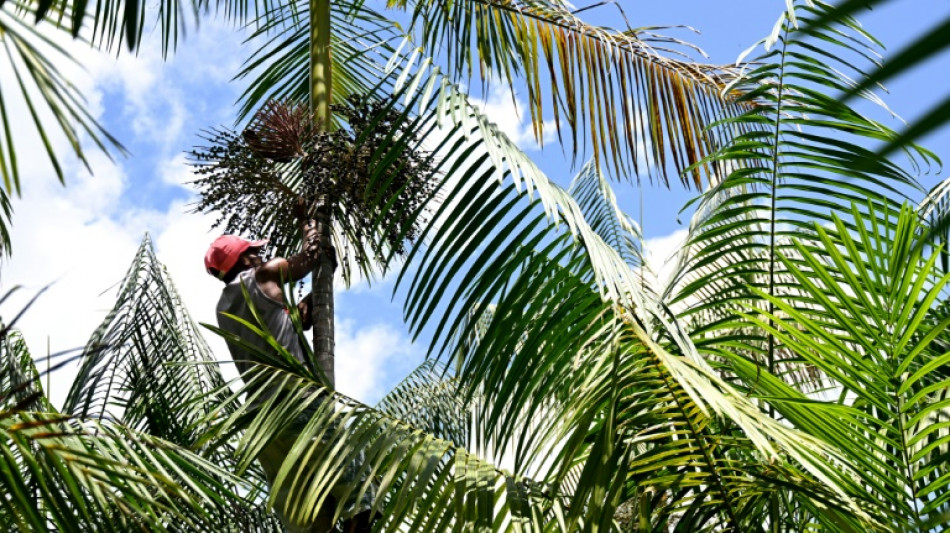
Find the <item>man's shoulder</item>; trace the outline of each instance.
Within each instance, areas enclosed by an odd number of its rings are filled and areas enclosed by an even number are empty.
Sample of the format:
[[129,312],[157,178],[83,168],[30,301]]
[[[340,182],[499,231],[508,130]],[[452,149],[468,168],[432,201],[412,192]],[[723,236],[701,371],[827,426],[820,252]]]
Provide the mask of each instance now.
[[270,281],[280,282],[280,278],[283,273],[285,273],[287,266],[287,260],[282,257],[274,257],[253,270],[255,275],[255,279],[259,282]]

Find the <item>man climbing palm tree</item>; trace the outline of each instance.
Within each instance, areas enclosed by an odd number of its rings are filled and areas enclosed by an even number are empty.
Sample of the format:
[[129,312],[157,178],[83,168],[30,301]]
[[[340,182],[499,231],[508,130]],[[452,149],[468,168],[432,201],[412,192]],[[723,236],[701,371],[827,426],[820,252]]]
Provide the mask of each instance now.
[[[331,246],[321,247],[314,221],[310,220],[303,224],[303,251],[286,259],[279,257],[264,262],[260,255],[261,248],[268,240],[248,240],[232,235],[222,235],[211,244],[205,256],[205,265],[207,272],[226,283],[216,309],[219,328],[236,336],[246,343],[266,353],[273,350],[266,340],[232,316],[256,325],[260,319],[260,326],[267,331],[301,364],[306,364],[305,351],[285,305],[284,282],[299,281],[311,272],[319,256],[324,253],[329,255],[336,269],[335,252]],[[297,437],[297,431],[290,430],[280,435],[264,448],[259,457],[269,483],[273,485],[283,462]],[[355,533],[371,531],[370,510],[372,495],[367,493],[360,501],[346,501],[344,516],[354,517],[344,521],[343,531]],[[275,507],[288,532],[327,531],[331,524],[297,524],[288,518],[285,504],[290,483],[282,483],[275,501]],[[254,368],[267,362],[233,342],[228,342],[229,350],[243,378],[248,382]],[[299,305],[304,324],[310,325],[310,296],[302,299]],[[274,391],[266,391],[253,399],[253,405],[258,405]],[[352,482],[354,477],[351,472],[343,472],[341,484]],[[309,416],[306,411],[298,421],[300,427],[306,424]]]

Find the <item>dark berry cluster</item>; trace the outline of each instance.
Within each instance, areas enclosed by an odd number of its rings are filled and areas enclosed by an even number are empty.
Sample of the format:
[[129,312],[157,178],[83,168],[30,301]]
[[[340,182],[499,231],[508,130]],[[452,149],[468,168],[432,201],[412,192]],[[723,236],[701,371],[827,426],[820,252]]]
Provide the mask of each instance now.
[[345,242],[337,242],[359,259],[385,260],[392,253],[404,253],[406,242],[416,239],[421,228],[426,205],[436,191],[433,154],[419,150],[420,140],[413,129],[412,118],[396,109],[392,102],[352,96],[345,103],[333,106],[334,117],[343,125],[330,132],[319,132],[306,106],[276,102],[268,103],[241,134],[221,129],[209,131],[206,136],[207,146],[196,148],[191,154],[198,178],[194,183],[200,195],[195,211],[221,213],[216,225],[231,233],[269,237],[278,253],[288,253],[296,241],[298,230],[293,208],[300,198],[313,211],[317,205],[327,205]]

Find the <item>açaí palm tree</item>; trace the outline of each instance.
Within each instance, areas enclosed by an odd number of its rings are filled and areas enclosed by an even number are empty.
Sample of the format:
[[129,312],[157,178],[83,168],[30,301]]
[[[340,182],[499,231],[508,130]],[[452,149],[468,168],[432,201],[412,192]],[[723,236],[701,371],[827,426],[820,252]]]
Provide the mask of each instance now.
[[[391,526],[439,530],[509,524],[531,529],[560,528],[570,531],[610,528],[619,509],[629,512],[638,530],[798,530],[816,526],[831,530],[887,530],[913,523],[914,516],[894,514],[875,488],[875,478],[862,477],[862,455],[853,441],[805,425],[790,427],[771,418],[769,409],[808,404],[817,410],[849,410],[809,399],[763,395],[756,379],[769,383],[777,369],[776,354],[792,348],[777,341],[768,320],[754,323],[742,318],[765,302],[774,317],[776,295],[813,307],[822,287],[786,294],[790,271],[778,269],[796,237],[816,240],[805,230],[860,201],[867,203],[847,229],[869,216],[884,228],[895,220],[880,209],[895,204],[881,189],[913,194],[913,180],[897,166],[861,146],[858,136],[887,139],[895,135],[824,94],[848,83],[826,59],[840,56],[818,49],[809,39],[850,43],[855,26],[837,27],[825,34],[796,35],[794,21],[810,18],[807,10],[784,15],[776,47],[738,83],[750,106],[720,124],[737,132],[711,160],[727,171],[720,186],[709,192],[697,222],[696,257],[687,262],[686,291],[710,291],[703,299],[680,296],[688,322],[676,317],[640,281],[633,225],[618,209],[609,182],[593,167],[576,181],[577,201],[533,171],[523,174],[540,199],[525,205],[512,184],[496,181],[492,172],[473,173],[461,187],[450,182],[408,258],[401,279],[410,327],[417,332],[428,326],[436,332],[433,354],[453,369],[464,411],[472,415],[475,449],[512,463],[511,474],[480,467],[460,450],[347,400],[344,411],[326,410],[317,417],[294,455],[315,458],[313,465],[341,465],[368,449],[363,467],[379,484]],[[287,478],[296,477],[299,513],[313,513],[333,481],[332,466],[305,470],[286,469]],[[330,430],[346,436],[344,446],[329,452],[306,444]],[[313,379],[287,368],[286,380],[299,380],[299,402],[314,401]],[[840,162],[853,152],[866,155],[866,168],[851,168]],[[436,98],[425,88],[399,93],[409,101],[419,92],[427,102]],[[417,74],[396,89],[424,87],[426,78]],[[730,353],[740,353],[753,364],[731,366]],[[550,211],[569,223],[559,227],[544,222]],[[856,140],[820,133],[825,129],[849,132]],[[925,431],[939,449],[947,444],[942,436]],[[248,431],[265,441],[269,430],[259,426]],[[264,408],[272,418],[284,413],[277,404]],[[706,284],[692,282],[692,276],[712,276]],[[745,226],[754,231],[732,236]],[[508,163],[532,170],[516,159]],[[729,254],[745,259],[728,263]],[[436,413],[452,412],[450,403]]]

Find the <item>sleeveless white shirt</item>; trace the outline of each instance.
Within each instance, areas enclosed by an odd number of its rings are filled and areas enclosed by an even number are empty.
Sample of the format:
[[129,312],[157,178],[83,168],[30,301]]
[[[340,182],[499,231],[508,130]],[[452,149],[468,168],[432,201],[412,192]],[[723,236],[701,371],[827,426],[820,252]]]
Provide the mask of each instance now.
[[[223,290],[216,309],[218,325],[221,329],[238,336],[245,342],[268,353],[273,353],[273,349],[265,340],[242,324],[227,316],[224,313],[236,316],[256,326],[257,323],[251,311],[251,303],[266,328],[275,339],[291,353],[297,361],[305,364],[305,353],[283,301],[279,302],[264,294],[256,280],[253,268],[241,273],[230,283]],[[230,352],[242,376],[255,366],[254,361],[263,362],[260,357],[238,346],[228,342]],[[246,288],[248,298],[245,297],[242,285]]]

